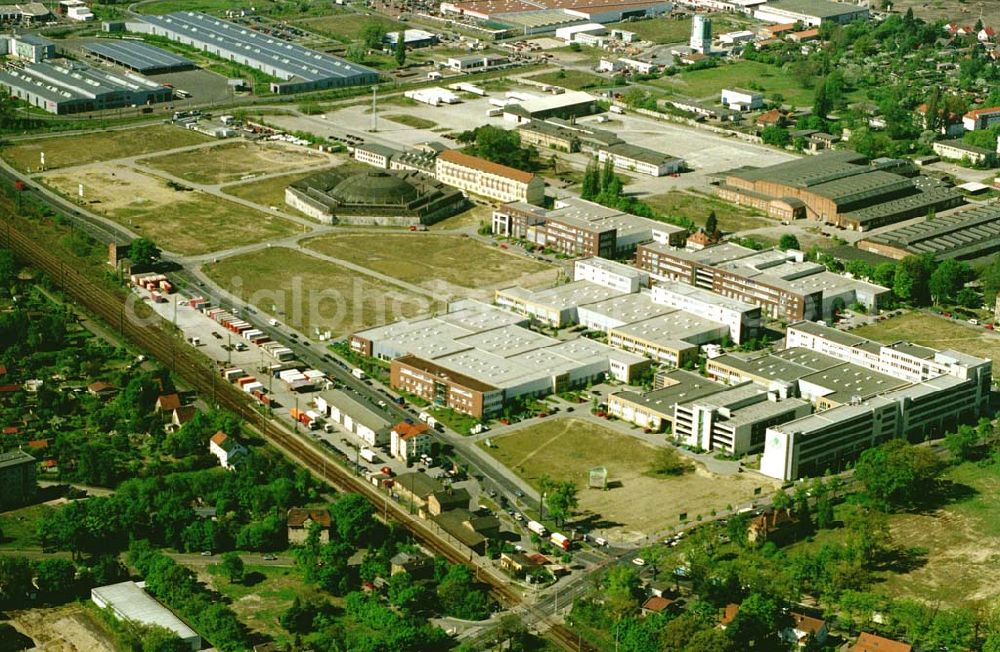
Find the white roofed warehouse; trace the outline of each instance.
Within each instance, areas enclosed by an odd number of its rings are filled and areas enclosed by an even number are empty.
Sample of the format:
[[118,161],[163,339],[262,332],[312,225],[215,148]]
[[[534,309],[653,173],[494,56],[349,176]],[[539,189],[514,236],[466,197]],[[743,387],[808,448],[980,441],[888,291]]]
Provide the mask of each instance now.
[[141,625],[162,627],[170,631],[190,646],[190,650],[199,650],[201,646],[201,637],[168,609],[144,591],[143,585],[130,581],[116,584],[92,588],[91,599],[100,608],[110,608],[118,619]]
[[143,16],[143,23],[129,24],[133,30],[161,37],[197,48],[221,58],[254,68],[284,81],[271,83],[271,91],[279,94],[294,93],[374,83],[378,81],[378,73],[374,70],[338,57],[322,53],[199,12],[178,12],[172,14]]

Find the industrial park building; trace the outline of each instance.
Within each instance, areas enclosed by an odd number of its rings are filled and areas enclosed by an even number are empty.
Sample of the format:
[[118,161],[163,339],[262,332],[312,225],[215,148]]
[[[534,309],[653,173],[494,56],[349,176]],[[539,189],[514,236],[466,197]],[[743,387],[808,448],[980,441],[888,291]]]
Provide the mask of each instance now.
[[19,59],[36,63],[49,59],[56,57],[56,49],[54,41],[32,34],[13,34],[0,36],[0,54],[12,56]]
[[1000,250],[1000,205],[979,205],[946,215],[938,215],[914,224],[905,225],[863,239],[855,243],[858,249],[899,260],[911,255],[932,254],[936,260],[952,259],[967,260],[990,255]]
[[455,14],[508,26],[512,34],[526,35],[551,32],[561,27],[587,23],[612,23],[631,18],[653,17],[669,13],[673,7],[672,3],[658,0],[521,0],[468,0],[441,2],[440,9],[443,14]]
[[596,98],[589,94],[581,91],[568,91],[564,93],[508,104],[504,108],[504,119],[519,124],[536,120],[544,120],[550,118],[556,118],[569,119],[593,114],[597,111]]
[[648,360],[585,338],[563,341],[524,328],[528,320],[509,311],[472,301],[450,305],[448,313],[433,317],[398,322],[351,335],[350,346],[356,354],[390,360],[390,381],[392,386],[434,403],[479,418],[497,414],[508,402],[524,397],[542,396],[599,381],[608,375],[625,382],[650,365]]
[[650,149],[625,143],[616,143],[598,149],[598,158],[601,164],[609,160],[615,168],[646,175],[657,177],[680,172],[685,166],[685,160]]
[[804,260],[804,254],[793,250],[783,252],[776,249],[757,251],[732,243],[723,243],[697,251],[681,250],[657,243],[641,244],[636,252],[636,266],[649,272],[657,280],[677,281],[760,307],[770,317],[795,320],[829,318],[834,312],[858,302],[871,311],[876,310],[890,291],[886,288],[830,272],[824,266]]
[[754,12],[754,18],[761,21],[777,23],[801,23],[808,26],[817,27],[826,23],[844,24],[857,20],[867,20],[871,16],[868,6],[849,3],[836,2],[829,0],[772,0],[763,5]]
[[527,241],[532,244],[553,249],[564,254],[608,258],[618,258],[630,255],[640,244],[652,241],[671,246],[683,246],[688,234],[684,228],[629,214],[588,201],[572,197],[555,200],[552,210],[519,202],[508,203],[493,210],[492,234]]
[[744,167],[722,173],[716,194],[722,199],[762,211],[773,217],[785,220],[806,218],[858,231],[864,231],[926,214],[931,209],[940,211],[961,205],[964,201],[960,193],[936,180],[916,175],[911,165],[898,165],[890,159],[868,162],[865,157],[853,151],[838,150],[762,168]]
[[540,176],[495,163],[453,150],[446,150],[437,157],[435,164],[435,175],[439,181],[468,192],[501,202],[524,202],[528,204],[542,204],[544,200],[544,181]]
[[225,60],[248,66],[285,81],[270,83],[271,92],[282,94],[375,83],[379,74],[374,70],[338,57],[315,51],[290,42],[257,32],[247,27],[229,22],[198,12],[178,12],[164,15],[144,15],[141,23],[128,23],[130,30],[166,38],[205,51]]
[[135,41],[105,39],[100,41],[83,45],[86,51],[99,58],[122,66],[141,74],[156,74],[191,69],[195,67],[193,62],[185,58],[164,50],[141,42]]
[[6,87],[12,96],[54,114],[69,114],[144,105],[170,101],[174,92],[169,88],[133,73],[117,73],[64,59],[52,59],[36,63],[24,63],[18,66],[8,66],[0,71],[0,86]]
[[545,149],[552,148],[570,153],[579,151],[596,152],[603,148],[623,142],[617,135],[609,131],[595,128],[582,124],[576,124],[561,118],[549,118],[544,120],[533,119],[519,125],[517,129],[523,144],[529,144]]
[[901,384],[867,398],[857,395],[835,407],[768,429],[760,469],[766,475],[785,480],[842,469],[867,449],[895,438],[903,438],[914,443],[941,436],[961,423],[971,423],[988,412],[992,373],[992,361],[949,350],[939,351],[903,342],[885,345],[811,322],[800,322],[789,326],[786,336],[786,346],[806,348],[860,368],[869,378],[854,374],[858,381],[870,386],[872,378],[885,377],[894,379]]

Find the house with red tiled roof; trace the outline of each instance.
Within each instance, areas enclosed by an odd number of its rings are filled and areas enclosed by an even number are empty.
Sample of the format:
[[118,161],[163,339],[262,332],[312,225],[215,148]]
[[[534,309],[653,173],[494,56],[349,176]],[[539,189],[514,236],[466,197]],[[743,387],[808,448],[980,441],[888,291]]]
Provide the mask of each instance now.
[[971,110],[963,115],[963,125],[966,130],[971,131],[987,129],[996,124],[1000,124],[1000,106],[986,107]]
[[17,435],[19,432],[19,428],[15,426],[8,426],[3,428],[2,433],[4,435]]
[[733,603],[731,603],[726,605],[719,619],[719,627],[724,630],[735,618],[739,611],[740,605]]
[[786,114],[779,109],[775,108],[764,112],[756,118],[755,123],[761,126],[782,126],[786,121]]
[[641,615],[646,616],[652,614],[659,614],[664,613],[674,608],[676,604],[674,600],[660,596],[651,596],[641,605]]
[[801,647],[812,641],[821,645],[825,642],[828,634],[828,627],[825,620],[792,611],[788,614],[792,620],[792,625],[781,632],[781,639]]
[[180,427],[192,419],[197,413],[197,409],[191,405],[179,406],[172,411],[171,416],[171,424],[175,429]]
[[854,646],[850,648],[849,652],[912,652],[912,645],[866,632],[862,632]]
[[787,38],[791,41],[800,43],[815,40],[819,38],[819,29],[814,28],[790,33]]
[[788,33],[794,32],[796,28],[796,23],[786,23],[782,24],[775,24],[764,27],[761,31],[772,38],[776,38]]
[[324,509],[298,508],[294,507],[288,510],[286,524],[289,543],[305,543],[313,524],[319,525],[319,543],[327,543],[329,539],[329,533],[332,523],[332,519],[329,511]]
[[103,381],[97,381],[88,385],[87,390],[91,395],[102,398],[110,396],[117,392],[117,389],[113,386]]
[[467,192],[503,202],[524,202],[541,206],[544,200],[544,180],[535,174],[495,163],[454,150],[446,150],[439,155],[435,162],[435,176],[439,181]]
[[49,440],[45,439],[38,440],[32,440],[28,442],[28,446],[33,449],[39,450],[48,448],[49,444]]
[[985,27],[977,33],[977,39],[981,42],[990,42],[995,41],[997,36],[997,32],[994,28],[990,27]]
[[242,457],[246,456],[247,450],[233,438],[221,431],[219,431],[210,438],[209,448],[210,452],[218,458],[221,466],[229,470],[234,470]]
[[700,250],[717,242],[718,242],[718,238],[713,234],[708,234],[703,229],[700,230],[688,236],[686,247],[693,250]]
[[421,455],[430,454],[432,440],[429,426],[425,423],[412,424],[407,422],[402,422],[393,427],[390,433],[390,456],[405,462],[411,462],[419,459]]
[[180,396],[176,393],[169,393],[171,394],[160,395],[157,400],[155,406],[155,411],[158,412],[170,413],[181,405]]

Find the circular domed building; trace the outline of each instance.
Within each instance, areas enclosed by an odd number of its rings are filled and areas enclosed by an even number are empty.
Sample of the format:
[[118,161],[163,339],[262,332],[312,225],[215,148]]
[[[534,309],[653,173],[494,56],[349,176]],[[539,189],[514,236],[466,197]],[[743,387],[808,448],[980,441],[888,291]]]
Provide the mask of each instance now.
[[420,172],[393,170],[366,170],[344,174],[334,168],[310,176],[294,183],[286,189],[286,204],[322,222],[361,225],[406,226],[433,223],[465,209],[466,201],[462,193]]

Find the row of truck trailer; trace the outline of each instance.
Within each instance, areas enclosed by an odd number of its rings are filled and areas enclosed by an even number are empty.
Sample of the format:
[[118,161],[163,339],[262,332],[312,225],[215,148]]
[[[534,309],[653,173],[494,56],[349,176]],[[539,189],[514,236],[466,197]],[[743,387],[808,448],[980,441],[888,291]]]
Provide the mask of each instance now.
[[[571,544],[571,540],[563,534],[556,532],[552,532],[549,536],[549,541],[558,548],[564,551],[570,550]],[[539,522],[531,520],[527,522],[527,528],[533,533],[543,538],[549,533],[544,525]]]

